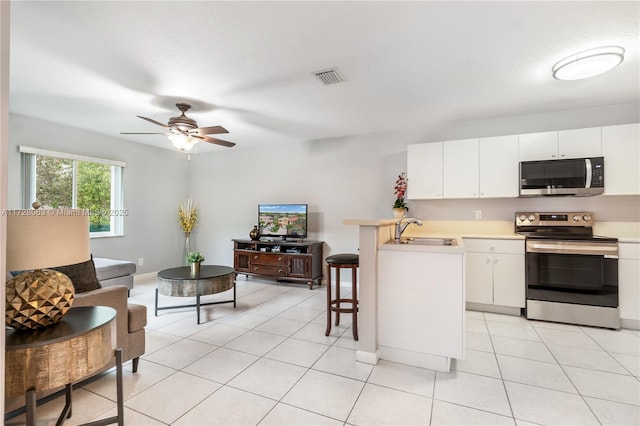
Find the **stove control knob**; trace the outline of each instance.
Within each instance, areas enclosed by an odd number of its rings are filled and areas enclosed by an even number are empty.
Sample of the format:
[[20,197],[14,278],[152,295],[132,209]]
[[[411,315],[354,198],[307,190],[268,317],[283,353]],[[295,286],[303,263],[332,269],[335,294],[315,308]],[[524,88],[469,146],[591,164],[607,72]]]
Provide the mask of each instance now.
[[584,221],[587,222],[591,221],[591,216],[589,215],[584,215],[583,218]]
[[580,221],[581,217],[580,215],[574,215],[573,217],[573,221],[576,222]]
[[528,217],[529,221],[533,221],[535,220],[535,216],[533,215],[529,215]]
[[526,216],[524,215],[519,215],[518,219],[522,222],[524,222],[526,218]]

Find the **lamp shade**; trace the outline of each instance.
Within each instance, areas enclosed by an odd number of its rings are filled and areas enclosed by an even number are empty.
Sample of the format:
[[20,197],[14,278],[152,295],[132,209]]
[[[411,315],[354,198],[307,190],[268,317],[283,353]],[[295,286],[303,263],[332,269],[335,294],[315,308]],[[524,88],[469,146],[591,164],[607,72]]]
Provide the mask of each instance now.
[[47,210],[14,210],[15,214],[8,214],[7,219],[7,248],[6,269],[9,271],[39,269],[50,267],[69,265],[84,262],[90,259],[89,216],[89,211],[80,209],[51,209]]

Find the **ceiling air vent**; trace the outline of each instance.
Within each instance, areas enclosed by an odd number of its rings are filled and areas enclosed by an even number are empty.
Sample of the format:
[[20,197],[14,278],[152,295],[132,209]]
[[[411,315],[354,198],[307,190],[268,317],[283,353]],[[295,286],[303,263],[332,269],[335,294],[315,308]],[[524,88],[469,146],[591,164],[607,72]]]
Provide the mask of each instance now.
[[336,68],[331,68],[323,70],[314,72],[312,73],[325,85],[330,85],[339,83],[344,81],[344,80]]

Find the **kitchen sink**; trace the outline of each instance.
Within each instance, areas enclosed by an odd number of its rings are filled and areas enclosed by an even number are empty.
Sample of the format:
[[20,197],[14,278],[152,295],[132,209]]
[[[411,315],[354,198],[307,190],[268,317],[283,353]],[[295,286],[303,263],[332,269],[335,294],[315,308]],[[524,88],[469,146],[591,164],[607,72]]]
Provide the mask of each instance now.
[[407,238],[403,238],[399,241],[393,240],[388,241],[389,244],[397,244],[420,245],[445,246],[457,246],[457,240],[454,238],[441,238],[419,237],[411,237]]

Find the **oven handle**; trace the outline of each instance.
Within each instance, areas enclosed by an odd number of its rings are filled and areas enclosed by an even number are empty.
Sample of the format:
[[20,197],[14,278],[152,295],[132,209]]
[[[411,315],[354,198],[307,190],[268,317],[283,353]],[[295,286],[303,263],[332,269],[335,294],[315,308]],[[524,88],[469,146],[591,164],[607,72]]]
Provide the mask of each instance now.
[[526,243],[526,252],[537,253],[564,254],[574,254],[589,255],[604,256],[605,258],[618,259],[618,248],[617,244],[600,244],[596,245],[587,243],[587,244],[574,243],[570,242],[550,242],[528,241]]

